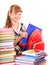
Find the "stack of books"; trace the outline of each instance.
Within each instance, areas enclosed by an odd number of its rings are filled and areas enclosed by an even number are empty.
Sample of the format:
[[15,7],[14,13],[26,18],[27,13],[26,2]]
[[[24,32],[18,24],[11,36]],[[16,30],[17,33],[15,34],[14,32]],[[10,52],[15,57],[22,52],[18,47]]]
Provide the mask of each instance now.
[[13,43],[15,38],[14,33],[12,29],[13,28],[0,28],[0,65],[14,65],[14,61],[16,59],[14,57],[16,53],[14,50],[14,44]]
[[28,50],[23,52],[22,51],[22,56],[20,56],[16,57],[16,61],[15,59],[16,63],[16,64],[23,65],[39,65],[47,61],[46,60],[45,58],[47,55],[44,51],[36,52],[35,52],[32,50]]
[[18,64],[19,65],[33,65],[35,60],[37,57],[33,56],[24,55],[16,57],[16,61],[15,59],[16,65]]

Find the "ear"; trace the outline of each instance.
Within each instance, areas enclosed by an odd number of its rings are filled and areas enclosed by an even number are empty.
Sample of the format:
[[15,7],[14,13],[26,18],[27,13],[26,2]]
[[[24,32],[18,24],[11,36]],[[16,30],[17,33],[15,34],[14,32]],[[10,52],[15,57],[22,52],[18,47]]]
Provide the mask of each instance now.
[[11,14],[8,10],[8,15],[11,16]]

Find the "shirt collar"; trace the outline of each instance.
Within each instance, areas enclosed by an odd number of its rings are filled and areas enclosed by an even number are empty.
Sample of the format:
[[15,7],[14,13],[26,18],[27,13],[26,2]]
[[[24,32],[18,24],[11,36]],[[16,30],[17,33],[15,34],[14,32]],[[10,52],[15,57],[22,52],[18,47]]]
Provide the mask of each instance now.
[[19,33],[20,29],[20,25],[21,26],[19,22],[19,26],[18,31],[13,27],[15,26],[12,26],[13,30],[17,33]]

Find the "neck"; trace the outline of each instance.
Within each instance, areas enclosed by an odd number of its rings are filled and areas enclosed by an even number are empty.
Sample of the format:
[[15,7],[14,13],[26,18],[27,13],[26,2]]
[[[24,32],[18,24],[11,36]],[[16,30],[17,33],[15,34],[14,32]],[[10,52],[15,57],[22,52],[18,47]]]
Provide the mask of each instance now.
[[18,31],[19,26],[19,22],[13,22],[12,20],[12,26]]
[[14,25],[18,25],[19,24],[18,20],[17,22],[13,21],[12,22],[13,27]]

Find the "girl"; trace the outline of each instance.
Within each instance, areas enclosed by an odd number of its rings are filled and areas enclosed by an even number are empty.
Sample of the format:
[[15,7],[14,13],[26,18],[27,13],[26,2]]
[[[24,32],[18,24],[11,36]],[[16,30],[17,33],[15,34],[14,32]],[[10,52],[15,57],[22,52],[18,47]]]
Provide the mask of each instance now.
[[19,21],[21,17],[22,10],[20,6],[16,5],[11,5],[10,10],[8,12],[6,22],[5,27],[8,28],[12,28],[15,34],[15,39],[14,44],[16,48],[15,47],[16,51],[20,51],[16,53],[19,53],[17,54],[21,53],[20,50],[23,50],[20,46],[19,44],[21,39],[24,38],[26,38],[28,35],[26,31],[26,27],[22,24],[24,23],[19,23]]

